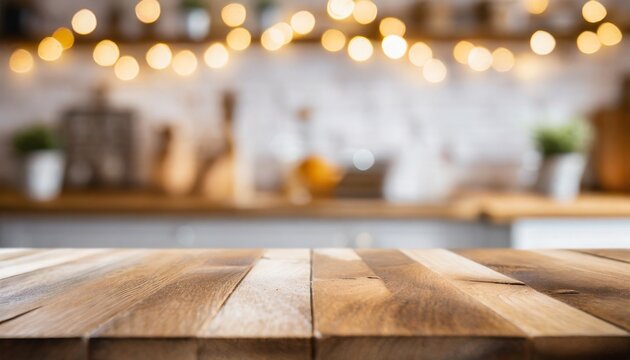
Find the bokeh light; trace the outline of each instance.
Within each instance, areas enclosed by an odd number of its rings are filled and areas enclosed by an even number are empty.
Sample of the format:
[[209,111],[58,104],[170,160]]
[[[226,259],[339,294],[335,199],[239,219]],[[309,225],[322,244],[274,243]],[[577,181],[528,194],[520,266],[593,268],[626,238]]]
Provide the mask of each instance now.
[[152,68],[156,70],[162,70],[168,68],[171,63],[173,55],[171,50],[169,46],[163,43],[158,43],[153,46],[147,51],[146,58],[147,64]]
[[350,57],[354,60],[358,62],[363,62],[368,60],[372,56],[373,52],[373,46],[369,39],[365,37],[361,36],[355,36],[349,41],[348,46],[348,53]]
[[355,3],[352,15],[354,19],[357,23],[365,25],[371,23],[376,19],[378,12],[377,6],[373,2],[369,0],[359,0],[355,2]]
[[493,61],[493,57],[491,53],[487,48],[483,47],[475,47],[469,52],[468,59],[468,64],[472,70],[480,72],[488,70],[492,65]]
[[383,52],[388,58],[395,59],[399,59],[403,57],[406,53],[408,45],[405,39],[400,36],[396,35],[388,35],[383,39],[381,44]]
[[222,19],[225,24],[231,27],[236,27],[240,26],[245,22],[247,13],[245,6],[241,4],[237,3],[232,3],[227,5],[222,9],[221,14]]
[[123,56],[118,59],[115,65],[114,70],[116,77],[121,80],[125,81],[129,81],[135,79],[138,75],[140,70],[139,65],[137,61],[134,57],[130,56]]
[[305,11],[300,11],[291,16],[290,23],[292,28],[294,32],[298,34],[303,35],[307,34],[311,32],[315,26],[316,20],[312,13]]
[[328,51],[332,52],[336,52],[341,51],[345,47],[346,41],[346,37],[344,33],[339,30],[335,29],[329,29],[322,34],[321,42],[323,47]]
[[96,63],[101,66],[112,66],[116,63],[119,58],[120,54],[119,48],[116,43],[110,40],[101,40],[95,47],[93,53],[93,58]]
[[468,62],[468,57],[470,52],[475,46],[471,42],[467,41],[459,41],[455,46],[453,50],[453,55],[456,61],[462,64],[467,64]]
[[355,4],[353,0],[329,0],[327,4],[327,11],[330,17],[336,20],[342,20],[347,18],[353,14]]
[[433,57],[433,53],[431,48],[427,44],[423,42],[417,42],[412,45],[409,49],[408,55],[410,62],[414,65],[419,67],[424,66],[427,61]]
[[261,36],[261,44],[266,50],[273,51],[277,51],[285,44],[285,40],[284,35],[281,30],[275,27],[271,27],[263,32]]
[[273,28],[278,29],[282,35],[283,46],[291,42],[293,38],[293,30],[291,26],[287,23],[285,22],[281,22],[274,25]]
[[595,0],[590,0],[583,5],[582,10],[582,14],[585,20],[592,23],[596,23],[604,19],[607,15],[607,11],[604,5],[599,2]]
[[425,80],[432,83],[439,83],[445,80],[447,73],[447,69],[443,62],[437,59],[429,59],[425,64],[422,69],[422,73]]
[[204,60],[207,66],[214,69],[218,69],[223,67],[228,64],[229,58],[229,53],[227,49],[223,44],[219,43],[214,44],[210,45],[204,54]]
[[73,30],[77,33],[82,35],[86,35],[91,33],[95,30],[97,25],[97,21],[96,17],[93,12],[88,9],[82,9],[77,12],[74,15],[71,22]]
[[536,15],[541,14],[547,9],[549,4],[549,0],[524,0],[524,5],[526,9],[529,13],[534,14]]
[[16,73],[22,74],[30,72],[34,66],[34,61],[33,57],[30,52],[24,49],[17,49],[11,54],[9,61],[9,66],[12,71]]
[[496,71],[501,72],[505,72],[510,71],[514,67],[515,63],[515,58],[513,53],[508,49],[501,47],[499,47],[492,52],[492,66]]
[[607,22],[600,25],[597,30],[597,35],[601,44],[608,46],[613,46],[620,43],[622,41],[623,35],[621,31],[614,23]]
[[148,24],[153,23],[159,19],[161,13],[161,9],[160,4],[157,0],[142,0],[135,6],[135,13],[137,18],[142,22]]
[[246,49],[250,46],[251,42],[251,36],[250,32],[246,29],[241,27],[242,28],[235,28],[231,30],[228,34],[226,38],[226,42],[228,46],[232,49],[237,51],[241,51]]
[[597,35],[597,34],[591,31],[583,31],[577,38],[576,43],[577,41],[577,46],[580,51],[585,54],[592,54],[596,52],[601,48],[601,44]]
[[52,37],[46,37],[39,43],[38,50],[38,54],[40,58],[46,61],[52,62],[58,60],[62,55],[63,51],[63,47],[60,42],[56,39]]
[[174,57],[172,63],[172,67],[175,73],[182,76],[189,76],[196,72],[198,66],[198,62],[197,58],[193,52],[189,50],[184,50],[177,53]]
[[554,50],[556,45],[556,41],[554,37],[549,33],[542,30],[538,30],[531,36],[530,41],[530,45],[533,52],[539,55],[545,55],[550,54]]
[[382,36],[395,35],[404,36],[406,29],[406,25],[399,19],[391,17],[387,17],[382,19],[379,25],[379,30]]
[[71,30],[65,27],[60,27],[62,28],[59,28],[54,32],[52,36],[61,44],[64,50],[70,49],[74,45],[74,41],[75,41],[74,35]]
[[366,171],[370,169],[375,163],[375,158],[372,152],[366,149],[361,149],[354,152],[353,157],[353,164],[355,168],[361,171]]

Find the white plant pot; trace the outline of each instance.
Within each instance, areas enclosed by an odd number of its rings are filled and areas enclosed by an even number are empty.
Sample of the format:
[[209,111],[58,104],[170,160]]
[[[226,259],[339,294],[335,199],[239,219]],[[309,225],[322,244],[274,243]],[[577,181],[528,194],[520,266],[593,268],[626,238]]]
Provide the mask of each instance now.
[[570,153],[572,154],[558,155],[544,159],[539,174],[538,189],[545,194],[557,201],[567,202],[575,199],[579,193],[581,180],[585,167],[585,160],[583,155],[578,153]]
[[24,158],[23,169],[23,186],[28,197],[34,200],[41,201],[46,201],[55,198],[60,192],[62,185],[64,169],[64,158],[62,152],[50,150],[52,151],[39,151],[28,155]]

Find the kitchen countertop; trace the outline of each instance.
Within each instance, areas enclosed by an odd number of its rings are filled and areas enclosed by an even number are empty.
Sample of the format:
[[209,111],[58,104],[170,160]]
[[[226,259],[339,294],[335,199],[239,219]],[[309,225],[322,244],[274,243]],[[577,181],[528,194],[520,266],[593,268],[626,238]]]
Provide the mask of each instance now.
[[324,249],[262,250],[258,249],[222,250],[16,249],[1,249],[0,254],[0,353],[8,359],[314,359],[514,359],[553,358],[628,359],[630,350],[630,250],[555,250],[533,251],[498,249],[442,250]]
[[89,192],[67,193],[52,201],[43,203],[31,201],[14,192],[0,191],[0,215],[157,215],[246,218],[309,218],[332,219],[372,218],[389,219],[412,219],[433,218],[469,221],[486,219],[494,223],[506,223],[523,218],[578,217],[603,218],[630,218],[630,195],[594,193],[582,194],[577,200],[566,203],[558,203],[539,195],[524,193],[464,193],[438,204],[403,204],[389,203],[383,200],[343,199],[318,200],[302,205],[293,204],[283,199],[266,197],[257,199],[248,204],[232,205],[212,203],[201,197],[174,197],[144,192]]

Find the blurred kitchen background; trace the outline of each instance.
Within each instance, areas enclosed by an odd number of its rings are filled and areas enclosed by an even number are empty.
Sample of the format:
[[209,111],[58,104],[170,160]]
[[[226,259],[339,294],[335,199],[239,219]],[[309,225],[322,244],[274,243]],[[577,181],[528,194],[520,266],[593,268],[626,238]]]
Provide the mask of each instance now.
[[38,247],[505,247],[630,247],[630,2],[622,0],[165,0],[1,0],[0,11],[0,246]]

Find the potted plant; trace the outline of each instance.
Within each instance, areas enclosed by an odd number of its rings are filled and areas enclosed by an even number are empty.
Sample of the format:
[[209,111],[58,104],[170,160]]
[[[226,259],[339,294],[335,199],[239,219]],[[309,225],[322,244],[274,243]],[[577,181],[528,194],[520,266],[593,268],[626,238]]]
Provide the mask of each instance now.
[[195,41],[203,40],[209,33],[211,22],[210,14],[208,12],[208,3],[204,0],[182,0],[180,4],[185,18],[186,33],[189,38]]
[[576,198],[579,193],[580,185],[585,166],[585,158],[584,153],[589,142],[590,130],[584,122],[574,121],[564,125],[543,127],[537,129],[534,136],[536,145],[542,156],[542,162],[539,174],[537,186],[540,191],[558,201],[570,201]]
[[48,127],[36,125],[17,132],[13,139],[13,145],[14,149],[21,159],[22,171],[22,185],[27,195],[34,200],[42,201],[51,200],[59,194],[62,184],[64,168],[64,158],[60,148],[60,144],[54,131]]

